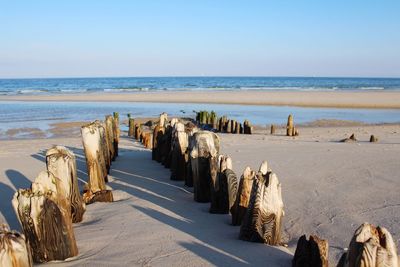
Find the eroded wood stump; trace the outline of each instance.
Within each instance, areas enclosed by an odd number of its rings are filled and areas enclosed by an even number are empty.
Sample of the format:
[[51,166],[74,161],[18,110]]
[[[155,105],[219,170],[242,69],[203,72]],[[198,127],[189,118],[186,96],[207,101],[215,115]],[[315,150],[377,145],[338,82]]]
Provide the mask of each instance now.
[[283,204],[281,193],[281,185],[276,175],[271,172],[264,173],[267,167],[262,167],[263,169],[258,172],[254,180],[250,196],[249,204],[241,225],[239,237],[240,239],[248,241],[265,243],[271,245],[280,245],[281,241],[281,235],[282,219],[284,215]]
[[[113,160],[114,161],[116,157],[115,152],[114,139],[114,132],[113,128],[114,121],[113,123],[113,118],[111,115],[107,115],[105,118],[105,128],[106,136],[107,142],[106,140],[108,150],[109,152],[109,157],[112,162]],[[111,161],[110,163],[111,166]]]
[[372,135],[370,137],[370,142],[378,142],[378,138],[376,136]]
[[91,204],[95,202],[113,202],[113,195],[111,190],[102,190],[93,193],[89,191],[86,191],[84,195],[84,200],[86,204]]
[[211,183],[211,200],[210,213],[227,214],[232,206],[235,200],[237,192],[237,178],[235,174],[232,169],[232,161],[230,157],[222,155],[220,155],[218,159],[218,170],[217,179]]
[[171,177],[170,175],[171,180],[179,180],[184,181],[186,178],[186,173],[187,157],[185,157],[186,152],[188,148],[188,135],[185,131],[185,125],[180,122],[176,122],[173,128],[172,135],[171,147],[172,145],[171,152],[171,167],[170,165],[171,173]]
[[243,124],[243,133],[246,134],[252,134],[253,132],[253,128],[248,120],[245,120]]
[[45,193],[28,189],[24,190],[19,189],[15,194],[12,203],[17,215],[30,248],[33,261],[38,263],[56,260],[63,260],[77,255],[78,251],[72,227],[71,218],[66,215],[70,214],[64,210],[56,203],[58,200],[54,198],[54,192],[48,191]]
[[396,245],[391,235],[387,229],[383,227],[376,227],[368,223],[364,223],[356,230],[351,241],[347,252],[342,257],[338,265],[340,267],[376,267],[380,266],[391,267],[398,267],[399,264]]
[[232,217],[232,225],[236,226],[241,225],[243,217],[245,214],[249,203],[251,190],[252,188],[256,173],[249,168],[251,167],[246,167],[240,180],[235,201],[233,205],[230,210]]
[[193,178],[194,194],[194,200],[198,202],[210,202],[210,188],[211,182],[216,180],[217,173],[218,167],[218,157],[220,145],[218,136],[214,133],[207,131],[200,131],[195,133],[194,133],[192,141],[190,154],[192,171]]
[[106,190],[105,179],[104,179],[107,175],[103,166],[104,162],[104,158],[103,149],[104,144],[102,141],[100,131],[101,131],[98,123],[95,122],[82,126],[81,131],[88,173],[89,179],[88,185],[88,189],[83,195],[83,200],[87,203],[86,201],[90,200],[92,195],[96,192]]
[[159,126],[162,127],[166,127],[166,126],[168,123],[168,117],[167,113],[163,112],[164,113],[160,114],[159,121]]
[[15,231],[10,231],[6,225],[0,225],[0,266],[5,267],[32,267],[32,260],[31,251],[29,247],[29,243],[27,243],[24,235],[19,233]]
[[61,180],[62,190],[56,190],[65,192],[65,197],[69,200],[71,207],[71,212],[72,222],[75,223],[82,221],[83,215],[85,211],[85,205],[80,194],[78,184],[77,177],[76,160],[75,156],[72,151],[62,146],[55,146],[48,150],[46,154],[46,160],[47,170],[51,172],[54,176]]
[[276,131],[275,126],[276,125],[271,124],[270,133],[272,135],[274,135]]
[[113,131],[114,143],[113,141],[114,148],[115,158],[118,157],[118,148],[120,136],[119,119],[119,114],[118,112],[114,112],[113,115]]
[[328,260],[328,252],[329,248],[328,241],[321,239],[314,235],[310,235],[309,240],[308,241],[305,235],[304,235],[299,238],[293,260],[292,261],[292,267],[329,267]]
[[152,133],[147,131],[146,132],[142,132],[142,136],[141,138],[142,144],[143,144],[145,148],[152,149],[152,140],[153,142]]
[[339,141],[342,142],[349,143],[353,142],[357,142],[357,140],[354,133],[349,137],[341,140]]
[[128,127],[129,127],[128,134],[129,137],[133,137],[134,135],[134,130],[135,122],[133,118],[129,118]]
[[290,114],[288,117],[286,132],[286,135],[289,136],[293,136],[293,132],[294,134],[293,129],[294,127],[293,116]]
[[153,138],[152,136],[153,141],[152,148],[152,160],[159,162],[161,161],[161,156],[160,141],[165,132],[165,127],[161,127],[160,125],[156,125],[153,131]]

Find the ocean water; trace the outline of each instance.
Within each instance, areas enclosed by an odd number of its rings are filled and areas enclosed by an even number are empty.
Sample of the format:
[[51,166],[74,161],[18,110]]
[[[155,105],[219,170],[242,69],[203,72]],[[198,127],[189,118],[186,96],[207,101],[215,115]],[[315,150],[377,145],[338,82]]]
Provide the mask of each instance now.
[[120,113],[120,118],[123,120],[127,118],[127,114],[131,113],[132,117],[155,117],[163,112],[167,112],[170,117],[179,116],[195,118],[195,111],[204,110],[214,110],[218,116],[226,115],[230,118],[243,122],[246,118],[254,125],[263,125],[276,124],[281,125],[286,123],[288,114],[294,114],[295,124],[301,124],[311,122],[320,119],[331,119],[348,120],[369,123],[393,123],[400,122],[400,109],[347,109],[325,108],[311,108],[280,106],[258,106],[203,104],[161,103],[137,103],[115,102],[110,103],[98,102],[91,102],[87,103],[79,102],[11,102],[0,102],[0,136],[10,129],[21,128],[38,128],[45,131],[49,129],[52,123],[60,122],[89,121],[97,119],[104,119],[104,115],[111,114],[115,111]]
[[400,78],[328,78],[306,77],[130,77],[124,78],[62,78],[40,79],[0,79],[0,95],[37,94],[54,94],[87,93],[106,92],[110,93],[115,92],[124,93],[143,91],[171,90],[175,91],[184,90],[282,90],[305,91],[323,91],[346,90],[360,91],[367,90],[400,90]]

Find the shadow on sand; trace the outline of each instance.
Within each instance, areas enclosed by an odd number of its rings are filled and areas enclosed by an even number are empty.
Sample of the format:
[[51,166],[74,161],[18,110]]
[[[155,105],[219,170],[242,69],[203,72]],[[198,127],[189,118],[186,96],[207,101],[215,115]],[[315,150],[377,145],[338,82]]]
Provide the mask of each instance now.
[[[175,241],[178,245],[202,258],[209,263],[220,266],[260,265],[277,266],[291,266],[292,255],[279,248],[262,244],[242,241],[238,239],[239,228],[230,225],[230,215],[218,215],[208,213],[209,203],[196,203],[193,199],[192,188],[184,187],[183,182],[170,180],[170,171],[157,162],[151,160],[151,151],[144,149],[141,144],[128,139],[125,143],[129,142],[129,149],[120,149],[120,155],[112,165],[110,174],[112,178],[108,185],[115,190],[123,191],[132,196],[146,201],[156,205],[157,209],[138,205],[134,202],[127,202],[133,209],[177,230],[193,237],[193,241]],[[81,173],[86,173],[86,164],[83,157],[83,149],[68,147],[77,155],[78,178],[83,178]]]

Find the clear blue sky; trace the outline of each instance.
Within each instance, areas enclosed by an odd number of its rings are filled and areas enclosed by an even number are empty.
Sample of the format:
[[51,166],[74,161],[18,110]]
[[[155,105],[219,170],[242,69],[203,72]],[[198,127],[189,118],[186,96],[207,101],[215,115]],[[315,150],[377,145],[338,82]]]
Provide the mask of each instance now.
[[167,0],[119,1],[59,0],[15,1],[0,0],[0,78],[17,77],[173,76],[233,76],[238,75],[255,76],[361,76],[400,77],[400,0],[321,0],[229,1],[215,0],[181,1]]

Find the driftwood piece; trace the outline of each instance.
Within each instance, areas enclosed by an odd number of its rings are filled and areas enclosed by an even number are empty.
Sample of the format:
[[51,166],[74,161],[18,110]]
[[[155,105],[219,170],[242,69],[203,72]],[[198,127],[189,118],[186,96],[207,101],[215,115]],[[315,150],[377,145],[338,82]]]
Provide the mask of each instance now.
[[128,131],[128,135],[129,137],[133,137],[134,135],[134,129],[135,123],[134,119],[129,117],[128,124],[129,129]]
[[249,204],[241,225],[239,237],[240,239],[248,241],[265,243],[271,245],[280,245],[281,241],[281,237],[282,217],[284,216],[283,203],[281,193],[281,185],[275,173],[268,172],[266,174],[267,166],[262,166],[254,179],[252,189],[251,191]]
[[235,200],[237,192],[237,178],[235,174],[232,169],[232,161],[230,157],[222,155],[220,155],[218,159],[218,171],[217,178],[215,182],[211,184],[211,200],[210,213],[227,214],[232,206]]
[[192,141],[190,154],[194,189],[194,200],[198,202],[210,202],[210,187],[212,181],[214,184],[217,177],[218,159],[219,149],[219,140],[218,136],[214,133],[207,131],[201,131],[194,133]]
[[15,231],[10,231],[6,225],[2,225],[0,228],[0,266],[5,267],[32,267],[32,260],[31,251],[27,242],[24,235],[19,233]]
[[188,135],[185,131],[185,127],[183,123],[177,122],[174,126],[172,131],[171,165],[170,167],[171,171],[171,177],[170,175],[171,180],[180,180],[184,181],[186,178],[186,173],[187,157],[184,156],[188,148]]
[[51,172],[54,176],[61,180],[61,184],[65,193],[65,198],[67,198],[70,204],[72,222],[76,223],[82,221],[83,215],[85,211],[85,205],[80,194],[78,184],[77,177],[76,160],[75,156],[73,152],[62,146],[55,146],[48,150],[46,154],[46,160],[47,170]]
[[241,225],[243,217],[247,209],[249,203],[251,190],[253,185],[253,181],[256,173],[249,168],[251,167],[246,167],[240,180],[235,201],[233,205],[230,210],[232,217],[232,225],[236,226]]
[[286,135],[289,136],[293,136],[293,129],[294,127],[293,116],[290,114],[288,117],[286,132]]
[[376,136],[372,135],[370,137],[370,142],[378,142],[378,138]]
[[329,248],[328,241],[321,239],[314,235],[310,235],[309,240],[308,241],[305,235],[304,235],[299,238],[293,260],[292,261],[292,267],[328,267],[328,252]]
[[398,267],[399,264],[396,245],[390,233],[386,228],[372,225],[368,223],[364,223],[356,230],[350,243],[348,251],[343,255],[338,265],[340,267],[378,267],[382,266],[389,267]]
[[56,260],[63,260],[77,255],[78,251],[72,227],[71,219],[66,211],[57,203],[58,199],[53,198],[55,193],[51,191],[44,192],[36,192],[32,190],[18,190],[15,194],[12,203],[17,215],[30,248],[33,261],[38,263]]

